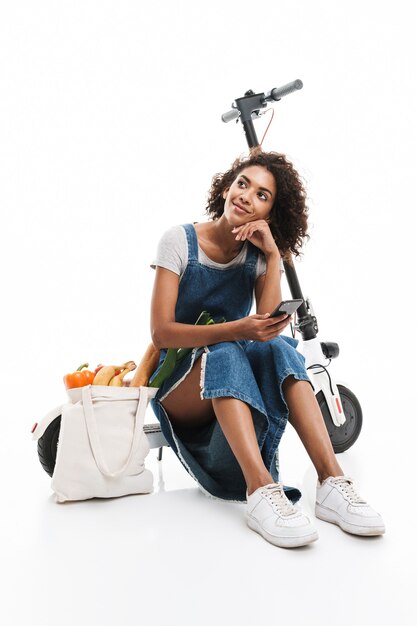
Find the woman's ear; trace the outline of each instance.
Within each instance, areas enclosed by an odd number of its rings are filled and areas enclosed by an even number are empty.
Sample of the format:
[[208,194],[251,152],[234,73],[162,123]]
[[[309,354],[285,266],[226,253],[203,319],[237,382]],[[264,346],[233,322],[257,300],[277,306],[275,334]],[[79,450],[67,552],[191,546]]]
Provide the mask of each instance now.
[[223,200],[224,199],[226,199],[227,194],[229,190],[229,188],[225,188],[222,193]]

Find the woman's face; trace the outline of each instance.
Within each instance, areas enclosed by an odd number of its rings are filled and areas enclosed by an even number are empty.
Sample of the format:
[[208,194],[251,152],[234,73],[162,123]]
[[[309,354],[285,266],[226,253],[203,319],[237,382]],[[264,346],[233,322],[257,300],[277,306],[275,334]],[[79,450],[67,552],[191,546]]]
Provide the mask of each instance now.
[[224,212],[224,216],[231,225],[235,226],[244,224],[251,221],[262,219],[267,220],[275,200],[276,192],[276,186],[274,176],[266,168],[257,165],[247,167],[241,171],[232,184],[230,188],[224,190],[223,197],[225,199]]

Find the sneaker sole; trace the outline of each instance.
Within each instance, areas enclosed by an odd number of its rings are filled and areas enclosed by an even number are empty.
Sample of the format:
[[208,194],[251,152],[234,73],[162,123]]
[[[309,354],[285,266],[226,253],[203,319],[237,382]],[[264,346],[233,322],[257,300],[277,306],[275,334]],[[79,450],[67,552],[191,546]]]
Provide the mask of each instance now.
[[299,547],[313,542],[318,539],[318,534],[316,530],[305,535],[294,537],[278,537],[270,534],[261,527],[257,521],[246,515],[247,526],[262,536],[266,540],[276,546],[287,548]]
[[335,524],[342,528],[345,532],[362,536],[377,536],[385,533],[385,525],[371,527],[354,525],[347,522],[336,512],[316,504],[315,509],[315,516],[323,521]]

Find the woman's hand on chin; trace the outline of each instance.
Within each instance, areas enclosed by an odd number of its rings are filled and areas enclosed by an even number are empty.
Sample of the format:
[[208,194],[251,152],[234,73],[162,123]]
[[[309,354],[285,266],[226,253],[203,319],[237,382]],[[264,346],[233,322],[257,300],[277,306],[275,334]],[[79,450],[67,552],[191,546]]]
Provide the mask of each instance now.
[[243,241],[247,239],[261,250],[266,257],[273,255],[281,256],[280,255],[279,251],[271,232],[269,225],[266,220],[254,220],[240,226],[235,227],[231,230],[236,236],[236,240]]

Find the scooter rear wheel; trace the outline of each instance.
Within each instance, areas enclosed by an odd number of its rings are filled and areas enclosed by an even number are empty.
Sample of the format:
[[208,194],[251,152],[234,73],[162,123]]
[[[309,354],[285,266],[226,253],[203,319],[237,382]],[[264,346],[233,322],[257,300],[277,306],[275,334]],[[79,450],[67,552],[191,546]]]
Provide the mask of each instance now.
[[346,419],[345,423],[341,426],[336,426],[333,421],[326,401],[322,391],[317,393],[316,398],[321,410],[332,444],[335,453],[340,453],[350,448],[355,442],[359,436],[362,426],[362,410],[358,400],[354,394],[346,387],[342,385],[337,385]]
[[43,435],[38,440],[38,454],[41,465],[48,475],[52,477],[56,461],[57,448],[61,421],[61,415],[58,415],[46,429]]
[[[48,425],[43,434],[38,440],[38,455],[40,463],[47,474],[52,477],[54,472],[56,462],[58,442],[59,438],[61,423],[61,415],[59,415]],[[170,446],[161,431],[160,424],[156,423],[144,424],[143,429],[149,440],[150,448],[158,448],[158,460],[162,460],[162,452],[163,446]]]

